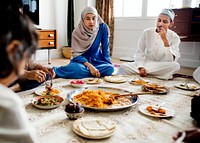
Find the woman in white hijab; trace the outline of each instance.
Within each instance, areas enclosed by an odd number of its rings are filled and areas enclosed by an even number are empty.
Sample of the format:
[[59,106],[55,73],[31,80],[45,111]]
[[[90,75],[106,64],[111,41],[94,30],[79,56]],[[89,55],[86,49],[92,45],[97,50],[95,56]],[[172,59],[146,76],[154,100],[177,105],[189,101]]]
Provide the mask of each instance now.
[[157,26],[155,27],[149,28],[145,30],[144,31],[140,39],[139,38],[138,46],[135,53],[134,58],[135,62],[129,63],[125,63],[121,65],[120,64],[119,74],[131,74],[138,73],[139,75],[144,77],[148,75],[152,75],[158,78],[163,79],[170,79],[174,76],[171,76],[180,69],[180,66],[177,61],[180,56],[179,49],[180,39],[178,35],[174,32],[169,29],[173,24],[174,18],[174,13],[172,10],[168,9],[163,9],[159,15],[157,21]]
[[73,31],[72,36],[72,57],[69,64],[65,66],[58,67],[54,67],[54,70],[56,74],[56,77],[63,78],[78,78],[93,77],[91,76],[97,77],[101,77],[108,76],[112,74],[114,70],[114,68],[110,60],[109,43],[109,31],[108,27],[101,18],[98,14],[96,9],[93,7],[87,7],[82,11],[81,15],[81,19],[79,24],[77,28]]

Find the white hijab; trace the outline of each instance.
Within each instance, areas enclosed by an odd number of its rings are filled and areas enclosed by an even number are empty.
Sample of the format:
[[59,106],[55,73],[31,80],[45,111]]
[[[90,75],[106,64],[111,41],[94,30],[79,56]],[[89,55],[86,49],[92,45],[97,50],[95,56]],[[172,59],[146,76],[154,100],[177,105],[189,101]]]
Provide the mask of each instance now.
[[[79,24],[77,28],[73,31],[72,36],[72,58],[74,58],[80,55],[81,55],[87,51],[91,46],[95,39],[99,29],[99,24],[104,23],[104,22],[97,12],[97,10],[93,7],[87,7],[82,11],[81,15],[81,19]],[[92,30],[88,28],[84,25],[84,19],[87,14],[89,14],[90,13],[96,15],[97,19],[96,27]]]

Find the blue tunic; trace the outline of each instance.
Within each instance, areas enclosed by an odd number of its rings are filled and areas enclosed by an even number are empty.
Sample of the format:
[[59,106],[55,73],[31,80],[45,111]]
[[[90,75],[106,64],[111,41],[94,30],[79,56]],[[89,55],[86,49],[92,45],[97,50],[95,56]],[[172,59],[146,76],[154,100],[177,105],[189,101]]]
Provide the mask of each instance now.
[[[92,77],[92,76],[88,67],[84,65],[85,62],[89,62],[91,64],[97,69],[99,70],[100,74],[101,77],[108,76],[112,74],[114,70],[114,68],[110,60],[109,44],[108,31],[106,24],[103,23],[99,25],[99,30],[97,35],[93,43],[89,49],[83,54],[75,58],[71,59],[69,64],[65,66],[58,67],[54,67],[54,70],[56,74],[56,77],[63,78],[77,78],[77,79],[81,78]],[[100,45],[102,46],[102,50],[100,49]]]

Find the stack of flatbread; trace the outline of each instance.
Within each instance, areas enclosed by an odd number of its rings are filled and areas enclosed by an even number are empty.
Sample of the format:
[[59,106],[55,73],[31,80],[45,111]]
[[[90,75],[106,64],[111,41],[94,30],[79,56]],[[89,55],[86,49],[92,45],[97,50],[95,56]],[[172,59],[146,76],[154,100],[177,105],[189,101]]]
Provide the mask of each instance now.
[[109,82],[118,83],[122,83],[127,81],[126,78],[125,78],[121,76],[105,76],[104,79]]
[[115,132],[116,128],[116,122],[109,120],[106,118],[99,117],[95,118],[81,118],[77,120],[73,123],[73,128],[74,132],[83,137],[91,139],[99,139],[106,138],[110,136]]

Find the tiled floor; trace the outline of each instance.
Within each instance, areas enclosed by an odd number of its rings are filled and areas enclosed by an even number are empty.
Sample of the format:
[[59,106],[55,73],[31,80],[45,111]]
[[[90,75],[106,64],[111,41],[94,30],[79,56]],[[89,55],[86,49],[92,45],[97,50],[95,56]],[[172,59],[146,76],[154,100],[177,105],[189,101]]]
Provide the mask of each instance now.
[[[51,61],[51,65],[54,66],[60,66],[65,65],[69,63],[69,59],[64,58],[61,58],[57,59],[52,59]],[[182,66],[179,72],[179,73],[188,75],[192,75],[192,74],[195,69],[196,68],[183,67]],[[125,61],[120,61],[120,60],[116,58],[112,58],[111,61],[112,59],[112,63],[117,64],[123,63]],[[43,60],[45,61],[40,61],[38,62],[44,65],[47,65],[48,64],[47,60]]]

